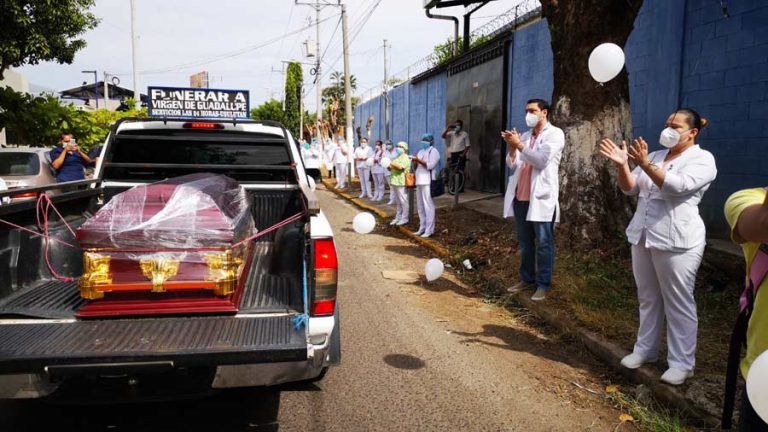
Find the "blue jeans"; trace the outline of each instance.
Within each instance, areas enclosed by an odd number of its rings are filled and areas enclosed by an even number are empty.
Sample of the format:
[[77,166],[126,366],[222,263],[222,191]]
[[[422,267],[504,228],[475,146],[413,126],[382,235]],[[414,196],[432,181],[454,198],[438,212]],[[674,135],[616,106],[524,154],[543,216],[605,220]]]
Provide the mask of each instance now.
[[538,288],[549,290],[551,286],[551,280],[554,262],[554,213],[552,222],[531,222],[526,220],[530,202],[515,199],[513,207],[517,230],[517,237],[522,257],[520,271],[522,281],[527,283],[536,284]]

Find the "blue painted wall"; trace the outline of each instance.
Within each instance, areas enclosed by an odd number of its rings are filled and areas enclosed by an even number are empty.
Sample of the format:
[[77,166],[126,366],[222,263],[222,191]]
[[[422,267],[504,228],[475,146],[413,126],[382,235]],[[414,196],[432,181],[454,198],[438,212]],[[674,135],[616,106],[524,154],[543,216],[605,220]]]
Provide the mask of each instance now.
[[[701,133],[700,144],[715,155],[719,169],[718,178],[705,196],[700,208],[711,234],[724,236],[727,231],[721,208],[728,195],[741,188],[768,185],[768,39],[768,3],[764,0],[727,1],[730,17],[725,17],[717,0],[645,0],[634,24],[634,29],[625,47],[634,134],[655,143],[669,113],[678,107],[688,106],[697,110],[712,123]],[[542,20],[526,26],[510,38],[507,121],[510,127],[524,127],[524,102],[533,97],[552,98],[552,54],[546,21]],[[416,84],[405,83],[391,91],[393,138],[407,137],[412,147],[417,143],[422,132],[435,133],[437,147],[443,155],[445,145],[440,135],[445,122],[446,102],[445,98],[446,76],[442,74]],[[374,115],[374,131],[383,123],[380,97],[357,106],[355,124],[364,124],[368,115]]]

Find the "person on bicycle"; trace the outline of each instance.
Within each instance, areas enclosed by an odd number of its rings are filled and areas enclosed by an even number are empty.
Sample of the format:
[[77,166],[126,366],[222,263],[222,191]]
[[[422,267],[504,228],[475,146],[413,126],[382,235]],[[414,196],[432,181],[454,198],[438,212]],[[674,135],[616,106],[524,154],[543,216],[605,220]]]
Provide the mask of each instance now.
[[537,288],[531,299],[535,301],[543,301],[551,287],[551,280],[554,263],[554,224],[559,221],[559,185],[558,170],[564,146],[564,132],[548,122],[549,104],[541,99],[530,99],[526,105],[526,124],[530,129],[521,135],[514,129],[500,132],[502,137],[508,145],[508,153],[505,160],[510,170],[504,205],[504,217],[514,217],[517,229],[517,238],[522,255],[520,271],[521,281],[516,285],[508,289],[509,292],[517,292],[529,288]]
[[[442,138],[446,140],[449,157],[448,161],[450,166],[463,172],[465,168],[468,153],[470,149],[470,143],[468,131],[463,130],[463,120],[457,120],[453,123],[448,125],[442,134]],[[463,184],[460,191],[463,192]]]
[[416,187],[416,198],[420,224],[419,229],[414,234],[426,238],[430,237],[434,233],[435,227],[435,206],[431,194],[431,182],[436,179],[436,168],[440,160],[440,156],[438,150],[433,147],[434,141],[434,135],[427,133],[422,136],[420,143],[421,147],[417,155],[412,159],[412,163],[416,165],[415,175]]

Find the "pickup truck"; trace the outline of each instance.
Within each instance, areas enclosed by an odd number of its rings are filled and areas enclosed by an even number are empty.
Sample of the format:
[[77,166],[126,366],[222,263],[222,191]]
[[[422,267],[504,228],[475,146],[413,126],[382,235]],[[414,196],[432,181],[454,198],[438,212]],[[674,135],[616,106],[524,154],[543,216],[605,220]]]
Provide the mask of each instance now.
[[[295,141],[281,124],[263,121],[152,118],[122,120],[112,127],[92,179],[0,193],[0,199],[12,193],[42,194],[57,191],[49,198],[66,224],[52,210],[45,235],[62,240],[54,242],[38,235],[40,203],[32,200],[0,205],[0,398],[54,398],[68,388],[88,387],[83,394],[101,398],[104,388],[115,394],[147,395],[196,393],[235,387],[269,386],[288,382],[321,380],[329,366],[340,363],[339,311],[336,303],[337,263],[333,233],[314,193],[314,182],[307,176]],[[182,314],[135,313],[86,319],[76,314],[86,302],[79,294],[77,279],[83,272],[83,253],[66,225],[77,228],[115,195],[137,185],[200,172],[223,174],[236,180],[252,197],[252,213],[257,228],[261,231],[303,211],[302,218],[254,240],[253,255],[235,314],[185,310]]]

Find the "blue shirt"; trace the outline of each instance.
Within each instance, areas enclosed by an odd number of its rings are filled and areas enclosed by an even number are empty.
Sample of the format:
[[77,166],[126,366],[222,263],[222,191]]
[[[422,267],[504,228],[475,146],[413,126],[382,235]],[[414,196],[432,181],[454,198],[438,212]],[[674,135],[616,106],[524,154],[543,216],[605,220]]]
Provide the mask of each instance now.
[[[56,172],[56,178],[58,182],[64,182],[81,180],[85,179],[84,171],[85,167],[85,162],[79,154],[80,153],[71,153],[66,156],[63,164]],[[52,150],[49,154],[52,162],[56,160],[61,154],[64,148],[60,146]]]

